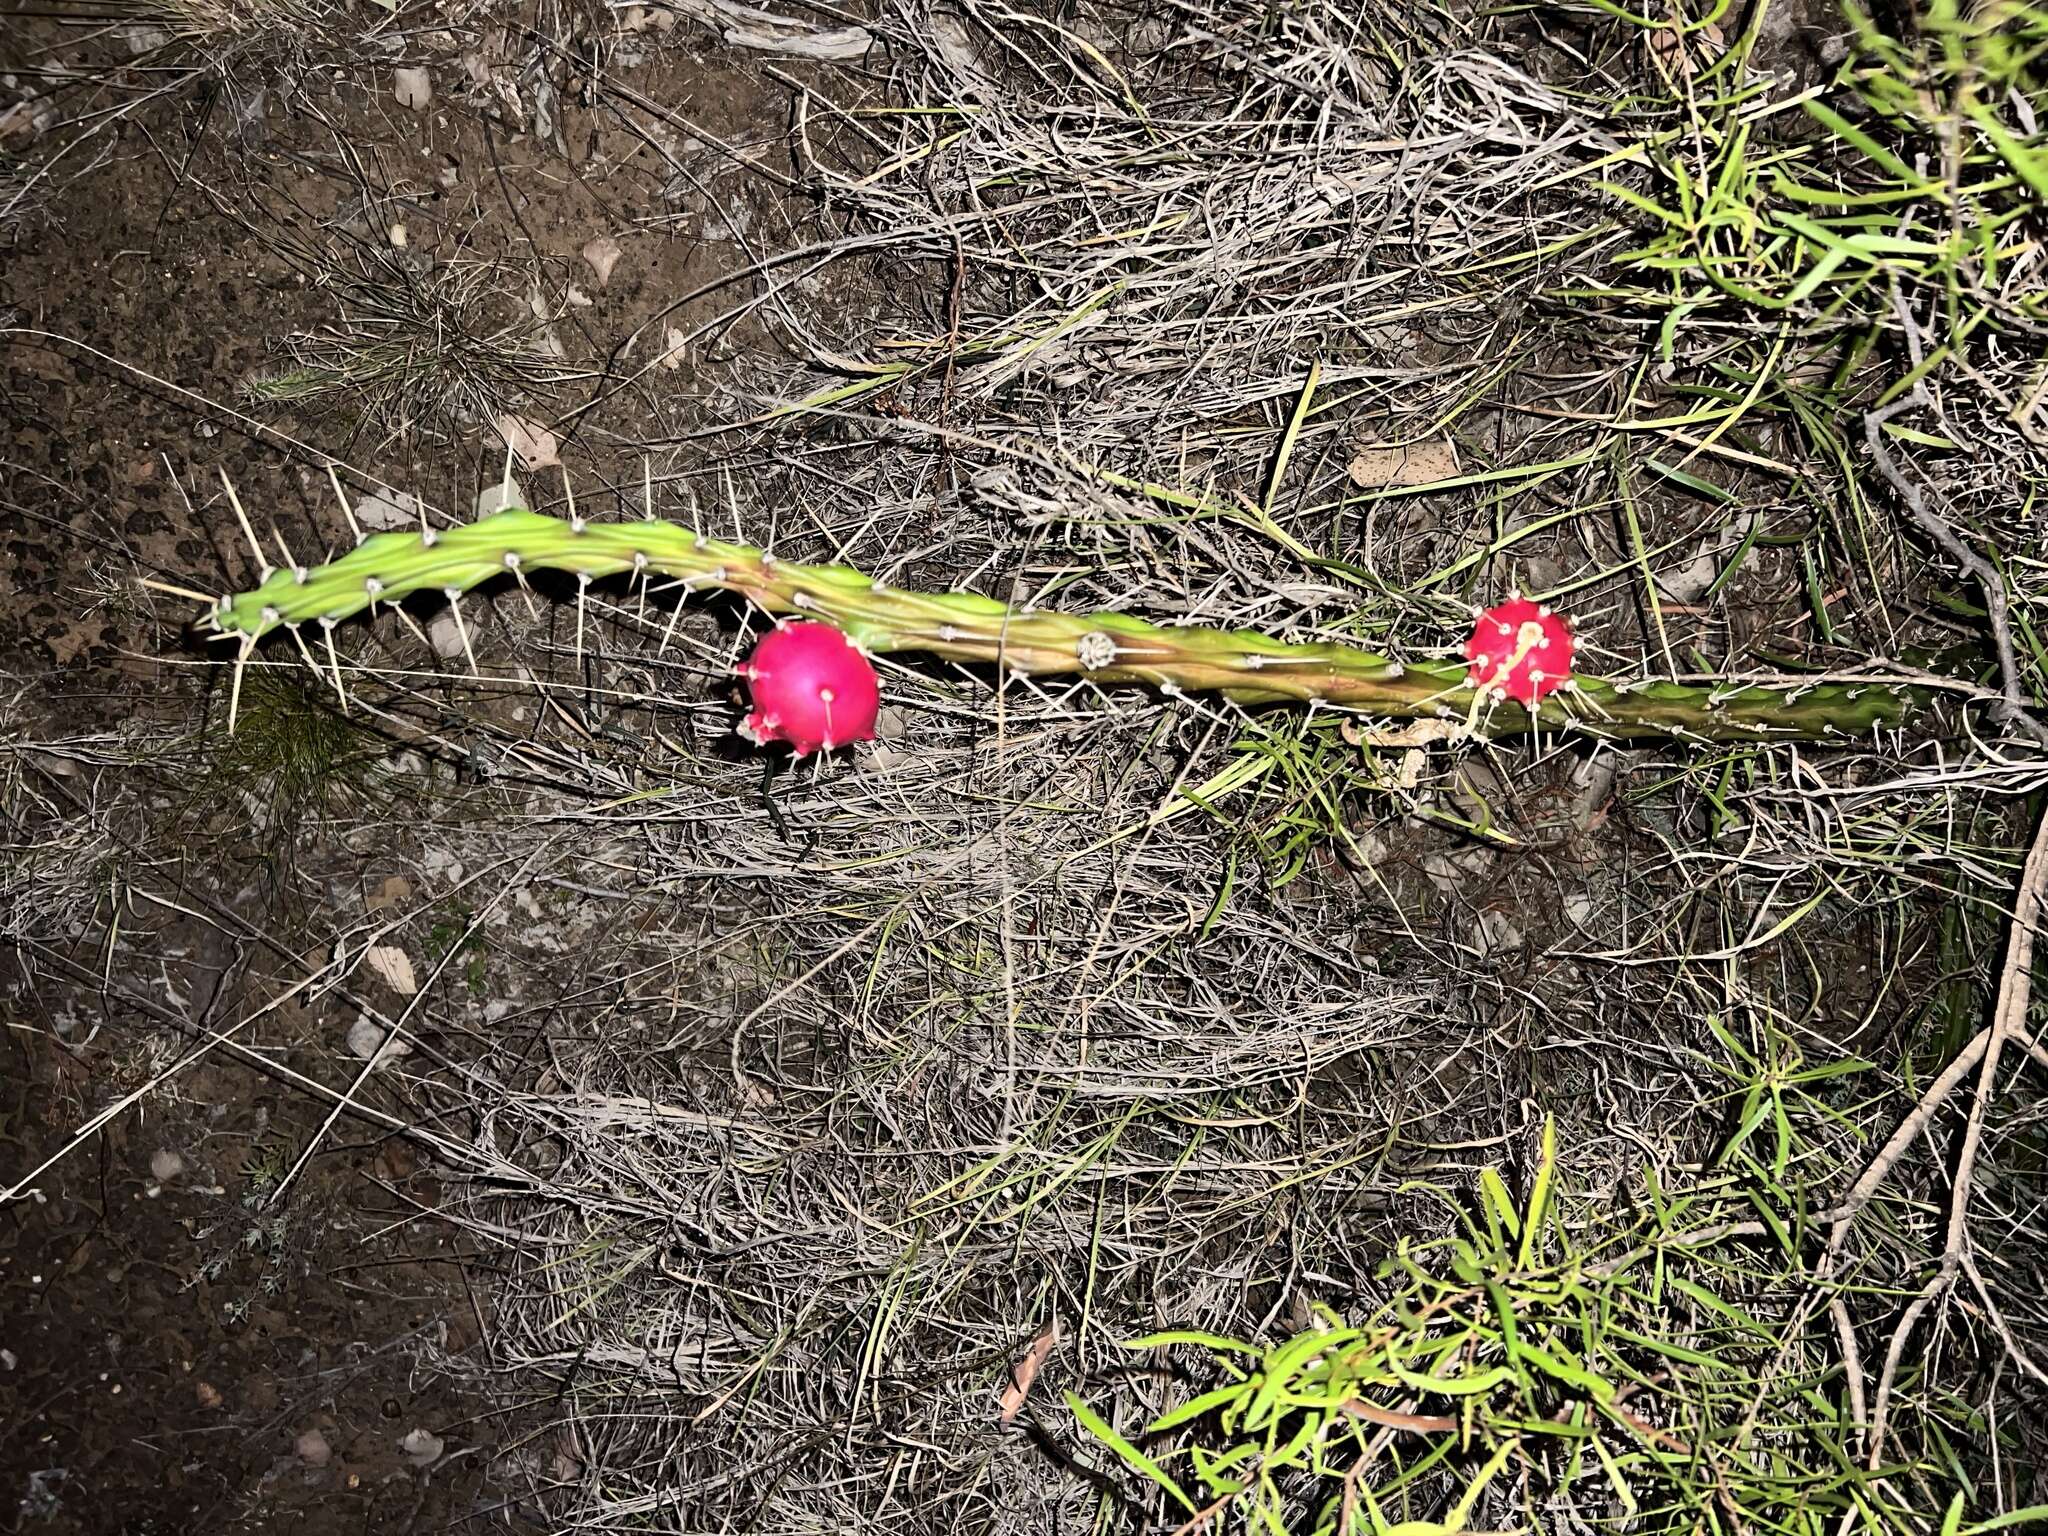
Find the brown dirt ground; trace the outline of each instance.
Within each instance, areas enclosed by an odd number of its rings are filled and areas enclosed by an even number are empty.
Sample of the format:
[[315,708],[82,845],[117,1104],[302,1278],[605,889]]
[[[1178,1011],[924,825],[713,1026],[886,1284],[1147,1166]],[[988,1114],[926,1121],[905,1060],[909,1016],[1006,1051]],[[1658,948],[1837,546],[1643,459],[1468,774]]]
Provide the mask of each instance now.
[[[407,250],[429,267],[502,263],[501,309],[522,307],[521,280],[587,291],[559,325],[582,376],[534,409],[544,415],[586,398],[579,463],[615,448],[617,485],[636,482],[638,453],[701,415],[684,374],[626,387],[616,353],[640,326],[694,325],[733,301],[730,292],[680,301],[763,246],[794,244],[809,209],[785,206],[772,184],[695,145],[700,187],[660,229],[634,226],[623,209],[661,202],[666,171],[619,105],[580,106],[573,69],[555,73],[563,132],[546,144],[460,95],[463,36],[430,57],[441,100],[421,115],[393,105],[387,64],[305,73],[290,108],[272,98],[253,135],[221,131],[235,96],[202,73],[111,131],[106,162],[0,243],[5,384],[0,423],[0,692],[16,695],[9,734],[33,742],[146,722],[192,730],[218,677],[183,630],[186,606],[137,594],[128,578],[229,583],[247,574],[247,553],[223,542],[222,472],[264,520],[311,544],[332,519],[319,454],[290,451],[296,437],[435,504],[465,509],[503,452],[487,423],[365,423],[343,408],[251,408],[238,387],[279,360],[277,338],[333,321],[332,273],[389,258],[386,216],[408,224]],[[530,1528],[497,1459],[522,1443],[522,1415],[502,1412],[476,1386],[489,1370],[486,1257],[435,1212],[440,1184],[413,1145],[344,1119],[277,1205],[265,1203],[280,1169],[314,1138],[326,1108],[305,1092],[218,1050],[117,1116],[0,1211],[0,1532],[328,1532]],[[123,946],[126,989],[99,991],[96,937],[81,927],[32,960],[0,951],[0,1183],[11,1183],[63,1146],[80,1124],[190,1049],[176,1019],[231,1020],[294,980],[287,956],[228,955],[210,927],[171,919]],[[783,137],[790,93],[751,61],[679,32],[615,77],[648,103],[686,103],[691,122],[738,147]],[[161,828],[130,831],[170,866],[169,888],[197,905],[228,904],[256,931],[290,934],[305,913],[250,846],[163,848]],[[274,1063],[325,1082],[346,1083],[356,1065],[320,1012],[282,1007],[251,1033]],[[90,34],[51,22],[0,38],[7,82],[69,63],[105,67]],[[618,230],[625,254],[602,288],[578,262],[585,241]],[[75,768],[43,759],[26,768],[49,797],[86,793]],[[745,324],[707,339],[705,356],[762,339]],[[441,1441],[438,1457],[406,1453],[414,1430]],[[120,999],[138,993],[167,1005],[148,1018]]]
[[[0,1477],[8,1499],[4,1529],[43,1532],[405,1531],[442,1529],[476,1515],[502,1530],[512,1512],[488,1475],[491,1459],[517,1428],[463,1390],[450,1367],[480,1367],[479,1313],[462,1280],[469,1254],[446,1226],[421,1216],[436,1204],[434,1181],[406,1141],[344,1138],[318,1158],[275,1215],[257,1207],[253,1172],[312,1133],[312,1105],[241,1070],[203,1064],[98,1135],[37,1184],[38,1196],[0,1211],[0,1338]],[[14,1172],[34,1165],[74,1129],[122,1041],[76,1051],[48,1037],[33,1007],[14,1012],[4,1044],[6,1103],[0,1105],[0,1153]],[[402,1447],[415,1429],[439,1438],[443,1453],[422,1467]],[[174,1152],[184,1169],[160,1185],[151,1160]]]

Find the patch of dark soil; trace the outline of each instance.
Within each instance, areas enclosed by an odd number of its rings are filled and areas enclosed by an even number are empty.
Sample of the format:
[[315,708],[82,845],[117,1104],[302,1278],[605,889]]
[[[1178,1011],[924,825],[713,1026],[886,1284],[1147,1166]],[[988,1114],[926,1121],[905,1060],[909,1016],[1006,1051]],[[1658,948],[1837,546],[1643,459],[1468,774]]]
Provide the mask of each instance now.
[[[754,168],[786,130],[790,91],[751,62],[672,43],[611,77],[621,91],[578,90],[557,70],[554,134],[461,97],[464,70],[487,93],[514,81],[492,37],[449,41],[431,111],[394,107],[386,65],[308,72],[230,134],[248,98],[200,81],[105,131],[105,164],[17,226],[0,273],[0,442],[0,690],[25,741],[141,726],[191,743],[220,677],[184,629],[196,606],[136,582],[227,590],[253,573],[222,485],[231,480],[262,536],[308,554],[331,551],[342,531],[324,468],[334,460],[354,493],[385,485],[462,515],[504,464],[491,404],[552,424],[602,516],[636,505],[644,453],[687,467],[687,432],[735,402],[707,397],[697,365],[760,352],[744,376],[772,386],[789,355],[745,304],[761,253],[800,244],[818,211]],[[478,1386],[488,1369],[489,1286],[458,1228],[435,1218],[440,1183],[412,1145],[344,1118],[322,1136],[327,1104],[221,1051],[149,1088],[197,1042],[164,1023],[198,1015],[197,977],[164,935],[106,940],[88,923],[62,933],[80,971],[0,950],[0,1187],[36,1168],[124,1094],[149,1089],[0,1208],[0,1531],[173,1533],[511,1530],[545,1460]],[[252,399],[248,386],[291,362],[288,338],[357,323],[335,295],[345,282],[430,284],[449,272],[482,287],[479,316],[533,315],[559,346],[556,375],[521,360],[495,402],[400,390],[381,414],[350,393],[283,402]],[[373,887],[370,860],[306,831],[294,857],[321,870],[324,886],[267,855],[231,784],[195,816],[192,785],[156,792],[113,786],[135,818],[120,833],[214,895],[249,875],[251,931],[305,935],[307,909],[353,859]],[[333,1020],[283,1008],[251,1044],[306,1078],[346,1086],[355,1068]],[[52,27],[0,60],[47,80],[90,67],[91,36]],[[874,310],[874,280],[832,271],[803,279],[850,315]],[[209,984],[249,1007],[292,984],[273,977],[227,989],[222,961]],[[404,1095],[375,1081],[364,1092],[402,1120]],[[536,505],[561,494],[550,474],[525,477]],[[619,246],[607,272],[588,253],[600,237]],[[165,999],[170,1014],[138,1012],[122,998]],[[283,1187],[300,1150],[320,1151]]]
[[[512,1502],[492,1489],[490,1466],[517,1429],[456,1384],[481,1370],[479,1305],[461,1281],[466,1254],[449,1226],[426,1218],[436,1198],[434,1179],[405,1141],[332,1141],[279,1200],[269,1198],[321,1119],[316,1105],[245,1070],[201,1061],[32,1181],[28,1196],[0,1208],[0,1530],[43,1533],[326,1532],[441,1530]],[[136,1052],[136,1020],[112,1020],[91,1044],[66,1043],[57,1028],[79,1029],[63,994],[25,986],[18,971],[6,977],[15,1004],[0,1049],[0,1157],[16,1177],[61,1148],[82,1120],[180,1047],[158,1035]]]

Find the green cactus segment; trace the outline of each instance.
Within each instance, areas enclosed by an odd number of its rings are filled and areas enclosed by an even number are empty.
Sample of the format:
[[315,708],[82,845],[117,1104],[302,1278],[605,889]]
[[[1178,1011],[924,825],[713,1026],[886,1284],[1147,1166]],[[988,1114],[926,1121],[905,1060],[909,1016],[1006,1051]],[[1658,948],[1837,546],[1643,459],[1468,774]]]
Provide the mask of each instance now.
[[566,521],[513,507],[452,530],[372,535],[343,557],[318,568],[277,571],[255,590],[222,600],[212,615],[217,628],[253,641],[276,627],[342,620],[372,605],[428,590],[456,596],[496,577],[545,569],[593,579],[627,573],[666,577],[690,590],[716,589],[739,594],[763,610],[829,622],[872,653],[920,652],[1001,666],[1025,675],[1081,674],[1105,683],[1135,682],[1172,692],[1219,692],[1239,702],[1321,701],[1385,718],[1466,721],[1487,736],[1567,727],[1615,739],[1686,737],[1711,740],[1821,739],[1898,725],[1917,701],[1910,690],[1871,684],[1824,684],[1802,689],[1618,684],[1586,679],[1545,701],[1534,717],[1518,704],[1472,712],[1473,697],[1462,663],[1408,665],[1337,644],[1290,644],[1253,631],[1156,625],[1121,613],[1067,614],[1015,608],[973,593],[926,593],[889,588],[848,567],[789,564],[748,546],[712,540],[669,522],[597,523]]

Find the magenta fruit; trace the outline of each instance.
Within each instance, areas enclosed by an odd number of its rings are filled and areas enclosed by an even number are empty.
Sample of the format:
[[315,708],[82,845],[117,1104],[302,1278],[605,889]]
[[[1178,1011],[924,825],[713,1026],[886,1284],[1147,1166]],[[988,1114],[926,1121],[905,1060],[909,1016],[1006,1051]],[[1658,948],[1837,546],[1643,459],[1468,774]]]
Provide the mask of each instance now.
[[824,624],[805,622],[781,626],[763,639],[736,672],[748,681],[756,708],[740,723],[739,732],[760,746],[778,740],[790,744],[798,757],[873,737],[879,702],[878,680],[872,664],[840,631]]
[[1482,612],[1465,650],[1470,665],[1468,680],[1473,688],[1532,705],[1569,682],[1576,641],[1569,620],[1528,599],[1516,597]]

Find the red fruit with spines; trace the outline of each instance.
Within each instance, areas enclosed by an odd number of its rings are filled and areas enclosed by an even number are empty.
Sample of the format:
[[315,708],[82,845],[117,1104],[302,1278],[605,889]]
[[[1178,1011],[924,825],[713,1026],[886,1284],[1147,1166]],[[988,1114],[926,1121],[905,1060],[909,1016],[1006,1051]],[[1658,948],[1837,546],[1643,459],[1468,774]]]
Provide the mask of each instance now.
[[1529,599],[1516,597],[1480,613],[1465,653],[1471,665],[1467,680],[1475,689],[1498,693],[1530,706],[1570,682],[1575,640],[1570,620]]
[[873,739],[879,704],[878,680],[872,664],[841,632],[825,624],[807,622],[784,625],[762,639],[736,673],[747,680],[756,707],[741,723],[738,731],[759,746],[778,740],[790,744],[799,758],[857,741]]

